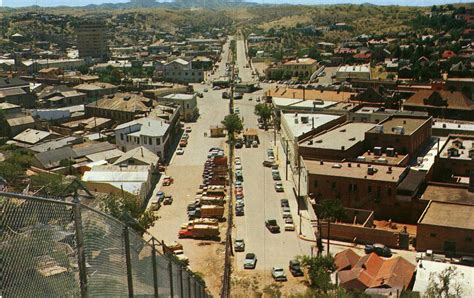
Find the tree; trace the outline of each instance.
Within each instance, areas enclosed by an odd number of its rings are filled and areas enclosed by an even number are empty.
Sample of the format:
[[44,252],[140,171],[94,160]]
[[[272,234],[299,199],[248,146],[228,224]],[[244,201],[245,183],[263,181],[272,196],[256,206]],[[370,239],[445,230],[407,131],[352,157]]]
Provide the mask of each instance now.
[[228,133],[228,137],[230,142],[232,143],[234,141],[236,133],[240,133],[243,129],[243,124],[241,118],[236,114],[231,114],[226,116],[222,122]]
[[446,298],[463,297],[463,289],[461,285],[458,280],[458,278],[462,278],[463,274],[457,271],[456,267],[450,266],[438,273],[431,273],[428,286],[426,292],[426,297],[442,297]]
[[269,105],[262,103],[260,103],[255,106],[254,113],[261,118],[264,124],[265,131],[266,129],[267,131],[268,121],[270,119],[273,113],[273,109]]
[[52,174],[46,173],[40,173],[31,177],[31,188],[46,196],[51,196],[56,197],[63,196],[66,186],[61,175]]
[[310,287],[315,290],[319,293],[326,293],[336,287],[333,285],[331,279],[331,274],[336,271],[336,267],[334,263],[334,258],[330,255],[326,256],[315,256],[317,257],[302,256],[298,257],[298,258],[302,265],[308,269],[308,273],[309,277]]
[[121,196],[114,194],[110,194],[101,200],[100,205],[102,210],[123,222],[138,232],[143,233],[151,227],[156,219],[156,218],[151,210],[145,211],[138,198],[130,194],[125,193]]
[[[330,232],[330,225],[331,221],[343,219],[346,215],[345,214],[345,210],[341,203],[339,199],[326,199],[321,201],[317,207],[316,214],[317,212],[319,232],[321,232],[321,220],[325,219],[327,223],[327,253],[329,256]],[[321,233],[317,240],[322,242],[321,237]],[[318,245],[318,250],[322,248],[322,245]],[[320,254],[323,251],[319,251]]]

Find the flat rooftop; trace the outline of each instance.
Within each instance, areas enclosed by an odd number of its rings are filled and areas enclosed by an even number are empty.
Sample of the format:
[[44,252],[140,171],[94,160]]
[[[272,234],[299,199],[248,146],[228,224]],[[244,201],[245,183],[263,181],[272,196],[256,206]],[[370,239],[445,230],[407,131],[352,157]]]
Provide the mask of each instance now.
[[450,136],[441,150],[440,157],[445,158],[465,160],[470,160],[474,161],[474,158],[471,158],[471,156],[474,156],[472,152],[474,151],[474,136],[460,135],[458,136]]
[[[396,167],[381,165],[360,164],[353,162],[330,162],[324,161],[322,165],[320,161],[304,160],[304,163],[309,174],[310,175],[336,176],[340,177],[356,179],[363,179],[398,183],[405,170],[405,167]],[[367,174],[369,166],[375,168],[376,172],[372,175]]]
[[422,224],[456,228],[474,230],[474,205],[456,204],[444,202],[438,202],[432,201],[426,208],[424,213],[420,219],[418,223]]
[[452,203],[465,204],[474,205],[474,192],[470,192],[467,188],[457,186],[441,185],[428,185],[426,189],[421,198],[422,200],[431,201],[445,202]]
[[325,114],[291,113],[283,113],[282,117],[291,131],[294,137],[298,137],[304,134],[325,124],[337,119],[342,116],[336,115]]
[[340,66],[337,71],[338,72],[355,73],[366,72],[370,73],[370,69],[369,65],[353,65],[355,66],[347,65],[343,65],[345,66]]
[[300,143],[300,146],[304,147],[325,149],[340,150],[346,150],[350,148],[360,142],[364,140],[366,132],[373,128],[376,125],[372,123],[359,123],[349,122],[330,130],[316,136],[309,140]]
[[[410,135],[420,128],[425,122],[430,119],[421,118],[401,117],[392,117],[388,119],[379,123],[379,126],[383,126],[383,134],[399,134],[396,130],[397,127],[403,127],[405,135]],[[376,128],[373,129],[368,132],[377,133]]]
[[444,129],[455,132],[458,131],[468,131],[473,133],[474,135],[474,122],[452,122],[444,121],[437,119],[433,121],[432,128],[435,129]]
[[279,86],[274,88],[267,91],[266,95],[273,97],[288,98],[298,99],[311,100],[319,100],[326,101],[345,102],[349,101],[349,100],[358,93],[350,92],[323,90],[306,89],[290,88],[283,86]]

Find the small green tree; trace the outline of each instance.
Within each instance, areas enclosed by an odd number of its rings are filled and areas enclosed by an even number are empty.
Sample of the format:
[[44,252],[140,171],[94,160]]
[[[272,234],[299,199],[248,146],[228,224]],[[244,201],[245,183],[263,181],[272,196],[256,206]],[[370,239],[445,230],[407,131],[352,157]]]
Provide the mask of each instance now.
[[319,293],[326,293],[331,290],[335,288],[335,286],[331,280],[331,275],[336,269],[334,258],[330,255],[325,256],[315,256],[317,257],[302,256],[298,257],[298,258],[302,265],[308,269],[309,280],[311,288]]
[[448,298],[463,297],[463,289],[461,285],[458,280],[458,278],[462,278],[463,274],[457,271],[456,267],[450,266],[438,273],[431,273],[428,286],[424,297],[434,298],[441,297]]
[[261,118],[264,124],[265,130],[266,130],[268,125],[268,121],[270,120],[273,113],[273,109],[269,105],[262,103],[260,103],[255,106],[255,108],[254,113]]
[[226,116],[222,122],[228,133],[228,137],[230,142],[233,142],[235,139],[235,135],[236,133],[240,133],[243,129],[243,124],[241,119],[238,115],[234,114],[231,114]]

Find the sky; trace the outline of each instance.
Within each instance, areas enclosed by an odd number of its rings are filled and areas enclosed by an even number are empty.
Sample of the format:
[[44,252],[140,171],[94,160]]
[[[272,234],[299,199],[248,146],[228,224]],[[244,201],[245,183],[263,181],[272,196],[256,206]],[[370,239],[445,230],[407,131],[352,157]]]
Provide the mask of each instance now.
[[[371,0],[250,0],[248,1],[268,4],[272,3],[311,4],[324,4],[347,3],[361,4],[362,3],[371,3],[381,5],[404,5],[425,6],[438,5],[452,3],[469,3],[473,0],[458,0],[456,1],[442,0]],[[70,6],[84,6],[90,4],[115,3],[122,3],[129,2],[129,0],[0,0],[0,5],[11,7],[18,7],[36,5],[52,7],[53,6],[65,5]],[[158,2],[169,2],[172,0],[158,0]]]

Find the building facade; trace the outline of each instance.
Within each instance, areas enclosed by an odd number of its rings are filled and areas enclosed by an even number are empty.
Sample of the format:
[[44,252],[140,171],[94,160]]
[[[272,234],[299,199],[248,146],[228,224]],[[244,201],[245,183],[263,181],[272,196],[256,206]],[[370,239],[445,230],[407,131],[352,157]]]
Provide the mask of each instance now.
[[106,23],[102,20],[96,19],[88,19],[83,21],[76,27],[77,43],[77,47],[79,51],[79,57],[84,58],[96,58],[105,59],[109,55],[108,51],[108,32]]
[[142,146],[149,150],[161,158],[167,158],[170,150],[169,138],[170,130],[170,125],[163,120],[148,118],[142,118],[119,125],[115,129],[115,135],[116,143],[119,149],[125,152],[138,147]]

